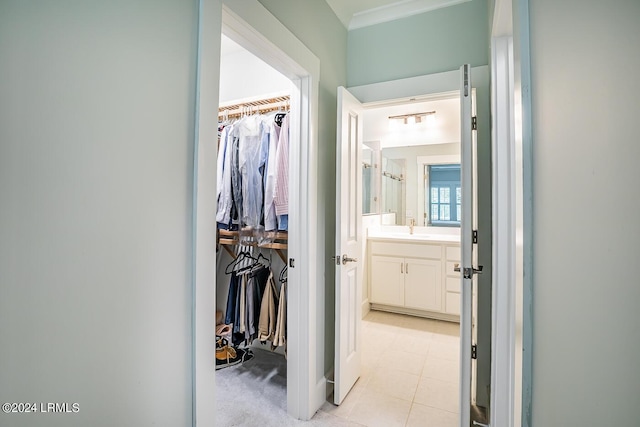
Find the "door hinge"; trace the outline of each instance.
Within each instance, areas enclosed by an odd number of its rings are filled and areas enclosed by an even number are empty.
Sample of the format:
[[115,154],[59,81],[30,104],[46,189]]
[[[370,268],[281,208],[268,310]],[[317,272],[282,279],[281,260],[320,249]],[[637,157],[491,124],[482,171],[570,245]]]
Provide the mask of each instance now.
[[472,118],[472,130],[477,130],[477,118],[478,117],[474,116]]
[[472,240],[473,244],[477,244],[478,242],[478,232],[477,230],[473,230],[472,233]]
[[477,344],[473,344],[471,348],[471,358],[475,360],[476,358],[477,360]]

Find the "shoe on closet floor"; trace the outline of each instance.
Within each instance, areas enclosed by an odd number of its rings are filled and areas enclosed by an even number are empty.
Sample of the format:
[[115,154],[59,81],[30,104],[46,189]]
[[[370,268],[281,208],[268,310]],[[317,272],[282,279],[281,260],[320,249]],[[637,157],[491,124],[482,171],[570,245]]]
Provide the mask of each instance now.
[[216,343],[216,370],[246,362],[247,361],[253,358],[253,353],[249,350],[239,349],[229,346],[225,338],[219,338]]

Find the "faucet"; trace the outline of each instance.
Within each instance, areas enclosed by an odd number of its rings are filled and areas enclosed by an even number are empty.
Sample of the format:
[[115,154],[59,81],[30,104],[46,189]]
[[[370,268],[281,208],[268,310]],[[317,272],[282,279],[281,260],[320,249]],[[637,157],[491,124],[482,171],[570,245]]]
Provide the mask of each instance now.
[[409,222],[409,226],[410,234],[413,234],[413,230],[415,225],[415,220],[414,218],[410,218]]

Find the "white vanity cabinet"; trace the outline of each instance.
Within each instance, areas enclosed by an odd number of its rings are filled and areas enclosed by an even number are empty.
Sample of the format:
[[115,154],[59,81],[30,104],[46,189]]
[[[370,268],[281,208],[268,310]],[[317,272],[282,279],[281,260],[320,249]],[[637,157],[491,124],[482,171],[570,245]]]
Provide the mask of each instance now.
[[459,252],[459,244],[435,241],[417,240],[406,241],[382,238],[370,238],[368,241],[369,295],[372,308],[451,320],[457,320],[459,308],[455,311],[455,299],[457,295],[459,307],[459,285],[457,294],[447,289],[450,277],[448,271],[450,254],[452,261]]
[[391,256],[371,255],[371,301],[376,303],[407,307],[424,310],[441,310],[441,261]]
[[455,264],[459,264],[461,257],[460,246],[447,246],[445,249],[446,260],[445,269],[445,304],[444,308],[446,313],[460,316],[460,294],[461,278],[460,273],[454,270]]

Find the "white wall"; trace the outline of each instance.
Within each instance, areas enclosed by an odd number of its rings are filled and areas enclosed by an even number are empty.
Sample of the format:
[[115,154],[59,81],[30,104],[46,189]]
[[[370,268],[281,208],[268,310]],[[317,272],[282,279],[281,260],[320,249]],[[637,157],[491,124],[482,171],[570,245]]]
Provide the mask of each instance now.
[[[246,50],[239,47],[237,49],[221,57],[220,68],[220,103],[229,102],[264,95],[269,95],[277,93],[290,91],[291,81],[264,62]],[[227,42],[222,43],[233,43],[226,37]]]
[[0,221],[0,402],[79,402],[78,414],[0,414],[1,426],[185,426],[191,424],[191,230],[197,12],[197,2],[140,0],[136,1],[82,2],[64,0],[56,1],[2,1],[0,5]]
[[640,196],[640,146],[635,125],[640,106],[636,90],[636,70],[640,69],[640,1],[603,2],[592,0],[537,0],[530,2],[531,76],[533,135],[533,401],[532,426],[637,426],[640,386],[640,327],[640,283],[637,272],[638,256]]

